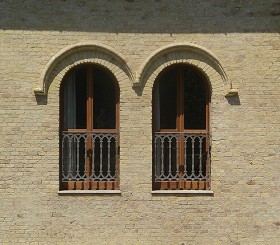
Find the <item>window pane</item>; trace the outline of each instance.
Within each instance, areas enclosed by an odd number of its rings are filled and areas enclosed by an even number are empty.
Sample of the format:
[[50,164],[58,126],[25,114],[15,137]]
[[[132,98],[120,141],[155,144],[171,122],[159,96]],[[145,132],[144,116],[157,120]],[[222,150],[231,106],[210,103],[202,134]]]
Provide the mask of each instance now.
[[155,121],[158,122],[159,120],[159,125],[155,125],[158,127],[156,128],[165,129],[176,129],[176,119],[177,111],[176,100],[177,76],[177,72],[176,68],[171,70],[167,71],[160,77],[158,84],[156,88],[155,97],[155,111],[155,117],[156,115]]
[[202,79],[193,69],[188,68],[184,70],[184,129],[206,129],[206,89],[204,83]]
[[93,106],[94,104],[93,113],[93,127],[96,129],[112,129],[116,128],[116,95],[115,86],[111,76],[109,76],[106,72],[99,68],[95,68],[93,72]]
[[81,69],[77,71],[76,71],[75,75],[76,89],[76,128],[79,129],[85,129],[86,127],[86,111],[87,91],[87,73],[86,69]]
[[78,69],[80,70],[73,71],[68,77],[63,86],[64,110],[64,129],[77,129],[86,128],[86,73],[86,69]]

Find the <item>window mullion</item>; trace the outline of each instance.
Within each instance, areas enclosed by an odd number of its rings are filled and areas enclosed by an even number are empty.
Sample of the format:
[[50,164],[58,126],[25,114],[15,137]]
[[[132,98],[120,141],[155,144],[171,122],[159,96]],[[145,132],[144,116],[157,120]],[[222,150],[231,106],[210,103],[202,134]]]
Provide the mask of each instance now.
[[93,140],[89,132],[91,132],[93,128],[93,70],[92,66],[88,66],[87,69],[87,133],[87,149],[86,168],[86,172],[87,178],[89,178],[91,174],[92,170],[92,158],[94,145]]
[[179,100],[179,104],[180,108],[179,107],[180,113],[180,122],[179,131],[182,132],[184,131],[184,75],[183,71],[184,71],[183,67],[180,67],[178,68],[179,72],[179,92],[178,96],[180,101]]
[[[177,69],[178,90],[177,94],[178,102],[178,109],[179,125],[177,125],[177,128],[180,133],[179,144],[179,174],[180,178],[183,178],[184,163],[185,161],[184,157],[185,153],[184,144],[184,135],[182,134],[184,131],[184,82],[183,71],[183,67],[179,66]],[[183,181],[179,181],[179,188],[184,188],[184,183]]]
[[92,131],[93,127],[93,71],[92,66],[88,66],[87,71],[87,129],[88,131]]
[[177,67],[177,72],[176,87],[176,102],[177,106],[176,111],[177,109],[176,122],[176,130],[179,131],[180,127],[180,95],[179,97],[180,91],[180,83],[179,74],[179,70]]

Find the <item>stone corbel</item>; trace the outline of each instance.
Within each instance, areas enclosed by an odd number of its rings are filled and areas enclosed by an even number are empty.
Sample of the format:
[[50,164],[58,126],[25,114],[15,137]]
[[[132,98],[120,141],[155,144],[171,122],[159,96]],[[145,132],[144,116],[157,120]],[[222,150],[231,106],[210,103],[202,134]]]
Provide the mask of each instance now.
[[229,97],[238,96],[238,90],[233,88],[231,88],[227,93],[225,96],[225,97]]
[[41,88],[37,88],[39,87],[35,88],[34,87],[33,91],[36,96],[42,96],[46,95],[44,90]]

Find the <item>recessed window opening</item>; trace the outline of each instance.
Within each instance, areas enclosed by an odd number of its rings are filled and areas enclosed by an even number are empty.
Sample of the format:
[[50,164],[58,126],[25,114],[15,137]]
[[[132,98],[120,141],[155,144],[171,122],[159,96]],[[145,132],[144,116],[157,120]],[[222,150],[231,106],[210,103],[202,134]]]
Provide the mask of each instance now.
[[153,91],[153,143],[153,189],[210,189],[210,158],[209,123],[209,88],[206,80],[199,70],[192,66],[180,65],[169,67],[162,71],[155,83]]
[[94,65],[84,65],[71,70],[65,77],[61,86],[61,178],[61,189],[118,189],[118,164],[119,158],[118,154],[119,130],[118,120],[119,106],[119,91],[114,78],[112,74],[104,68]]

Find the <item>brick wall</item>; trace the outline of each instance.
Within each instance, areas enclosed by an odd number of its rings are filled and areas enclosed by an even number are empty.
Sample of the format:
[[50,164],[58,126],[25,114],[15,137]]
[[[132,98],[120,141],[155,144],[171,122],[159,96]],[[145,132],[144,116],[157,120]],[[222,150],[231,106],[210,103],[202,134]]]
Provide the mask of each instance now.
[[[278,1],[155,1],[67,1],[1,1],[0,6],[0,158],[0,243],[5,244],[186,244],[275,244],[280,243],[279,190],[280,157],[279,48],[280,11]],[[59,195],[59,96],[60,76],[50,77],[47,96],[35,96],[33,89],[42,86],[42,77],[51,59],[62,51],[80,43],[100,44],[112,49],[114,53],[120,55],[132,74],[132,79],[125,75],[119,79],[120,93],[120,195]],[[151,100],[154,79],[152,75],[145,80],[139,73],[146,63],[153,70],[153,64],[148,57],[169,46],[184,43],[200,47],[217,57],[229,80],[225,83],[220,75],[209,77],[212,86],[211,117],[212,151],[211,184],[214,195],[152,195],[152,113]],[[231,85],[238,90],[239,96],[226,99],[225,95]],[[71,62],[62,57],[56,65],[61,67],[62,75]],[[119,68],[121,74],[126,69],[120,64]],[[196,66],[209,62],[204,53],[205,60]],[[143,85],[137,87],[132,85],[139,82]],[[164,62],[159,55],[158,61]],[[113,68],[109,61],[108,68]]]

